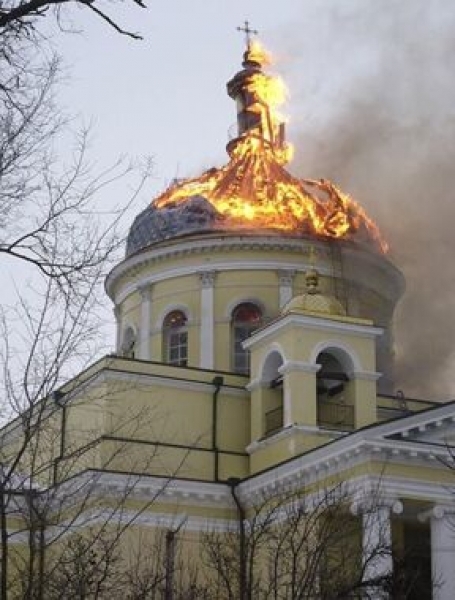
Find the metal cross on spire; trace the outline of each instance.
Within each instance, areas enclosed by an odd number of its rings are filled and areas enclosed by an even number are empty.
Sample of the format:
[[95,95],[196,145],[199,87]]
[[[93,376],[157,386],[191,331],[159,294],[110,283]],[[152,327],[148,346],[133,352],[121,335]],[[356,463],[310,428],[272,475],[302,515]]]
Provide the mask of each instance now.
[[249,48],[251,40],[252,35],[258,35],[258,31],[250,28],[249,20],[245,20],[244,23],[244,27],[237,27],[237,30],[245,33],[245,39],[247,48]]

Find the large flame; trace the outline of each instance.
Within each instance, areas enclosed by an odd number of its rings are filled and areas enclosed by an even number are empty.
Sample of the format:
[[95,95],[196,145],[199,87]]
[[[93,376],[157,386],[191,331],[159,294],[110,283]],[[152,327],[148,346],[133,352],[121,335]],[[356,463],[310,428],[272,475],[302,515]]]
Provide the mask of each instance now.
[[349,238],[361,231],[383,251],[387,251],[387,245],[382,239],[377,227],[357,202],[342,192],[327,180],[302,180],[294,177],[282,167],[290,158],[293,148],[284,142],[284,130],[283,119],[277,111],[288,95],[282,79],[263,73],[259,67],[268,61],[268,56],[256,42],[247,49],[244,65],[253,64],[253,68],[246,69],[240,73],[243,98],[247,99],[246,106],[240,106],[239,119],[239,136],[228,144],[230,159],[225,166],[210,169],[197,178],[183,180],[173,184],[155,200],[155,208],[175,207],[196,196],[203,196],[219,213],[223,228],[269,229],[310,234],[326,238]]

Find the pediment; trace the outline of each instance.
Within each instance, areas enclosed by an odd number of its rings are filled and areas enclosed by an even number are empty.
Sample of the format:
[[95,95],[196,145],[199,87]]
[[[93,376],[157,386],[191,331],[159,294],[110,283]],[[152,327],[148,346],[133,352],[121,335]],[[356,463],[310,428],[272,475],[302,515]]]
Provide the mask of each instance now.
[[410,441],[414,443],[419,442],[423,444],[435,444],[443,446],[455,446],[455,401],[451,401],[422,411],[408,415],[387,423],[372,428],[371,434],[375,439],[394,440],[402,442]]

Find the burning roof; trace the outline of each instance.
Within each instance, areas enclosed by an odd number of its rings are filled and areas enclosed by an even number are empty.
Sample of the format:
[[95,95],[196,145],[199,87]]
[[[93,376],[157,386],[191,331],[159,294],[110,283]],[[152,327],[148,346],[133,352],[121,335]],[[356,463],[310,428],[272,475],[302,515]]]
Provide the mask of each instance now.
[[283,167],[292,158],[293,148],[285,140],[285,120],[277,110],[286,101],[287,91],[282,79],[264,72],[263,67],[270,63],[270,57],[257,41],[249,43],[244,55],[243,68],[227,85],[228,94],[237,102],[237,135],[227,146],[230,161],[222,167],[209,169],[197,178],[182,180],[173,184],[152,202],[153,219],[168,221],[167,216],[179,214],[183,211],[193,213],[195,208],[202,229],[243,230],[286,232],[292,235],[312,235],[322,238],[365,239],[384,252],[387,248],[376,226],[359,204],[327,180],[307,180],[294,177]]

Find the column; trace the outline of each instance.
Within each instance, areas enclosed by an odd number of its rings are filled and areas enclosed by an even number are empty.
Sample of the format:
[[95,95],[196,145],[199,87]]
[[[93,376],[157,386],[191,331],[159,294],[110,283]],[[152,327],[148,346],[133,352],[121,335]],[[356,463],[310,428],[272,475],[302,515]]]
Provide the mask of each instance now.
[[139,292],[141,299],[140,324],[138,346],[138,358],[144,360],[150,360],[151,329],[151,286],[144,286],[139,288]]
[[200,367],[207,369],[214,369],[214,289],[215,271],[207,271],[200,274],[201,288],[201,296],[200,300],[201,314],[200,337]]
[[295,274],[295,270],[278,270],[279,284],[279,305],[280,309],[288,302],[292,299],[293,295],[293,281]]
[[431,512],[431,556],[432,572],[433,600],[453,600],[455,597],[455,533],[453,520],[454,516],[446,512],[444,508],[440,506],[435,506]]
[[116,324],[116,342],[115,346],[117,355],[118,353],[119,355],[121,351],[120,347],[121,341],[121,309],[118,305],[114,307],[113,311]]
[[317,421],[316,373],[320,369],[320,365],[301,362],[299,361],[286,361],[278,370],[283,376],[283,419],[285,427],[294,424],[316,427]]
[[365,371],[354,371],[348,374],[350,381],[348,385],[350,392],[348,400],[354,405],[354,412],[355,428],[357,429],[377,422],[377,381],[381,375],[381,373]]
[[381,589],[381,578],[384,578],[384,585],[393,570],[391,519],[391,511],[397,514],[402,512],[403,506],[400,500],[389,504],[374,507],[363,512],[362,517],[362,525],[363,529],[362,542],[362,550],[364,570],[364,582],[375,581],[379,583],[368,590],[368,598],[376,600],[382,600],[389,597],[385,590]]

